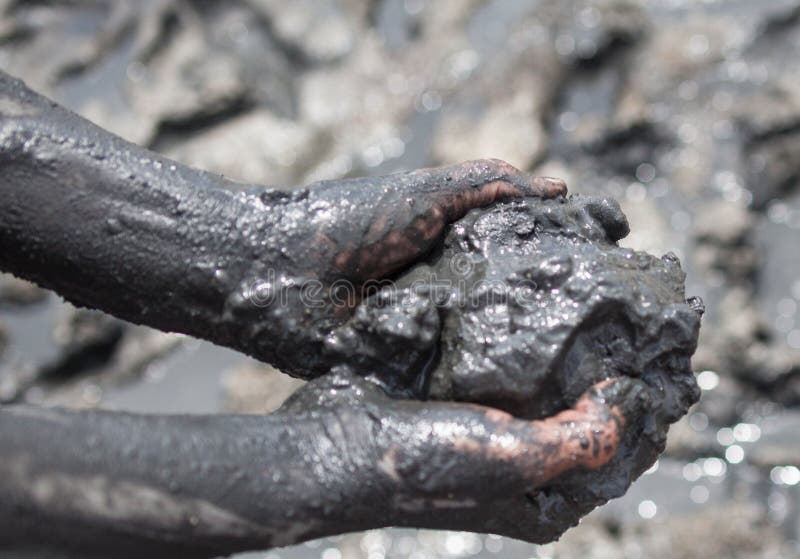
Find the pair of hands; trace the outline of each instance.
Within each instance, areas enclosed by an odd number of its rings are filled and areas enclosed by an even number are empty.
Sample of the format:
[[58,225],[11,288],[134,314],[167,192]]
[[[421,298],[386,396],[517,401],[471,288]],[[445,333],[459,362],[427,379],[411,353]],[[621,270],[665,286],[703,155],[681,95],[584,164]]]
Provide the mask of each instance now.
[[[344,456],[368,453],[387,494],[392,496],[388,508],[403,510],[391,523],[412,523],[410,511],[425,515],[444,511],[442,526],[500,533],[532,541],[550,541],[595,506],[621,493],[638,473],[629,463],[632,452],[643,452],[633,442],[641,431],[637,425],[650,400],[643,382],[627,378],[609,379],[590,388],[572,407],[544,420],[519,420],[502,411],[473,404],[414,401],[391,398],[373,384],[341,368],[312,381],[285,405],[280,413],[291,414],[323,409],[318,418],[325,433],[330,423],[344,426],[345,434],[336,442]],[[384,177],[370,185],[372,178],[313,184],[291,206],[294,211],[301,204],[304,226],[292,244],[299,249],[289,267],[300,276],[311,274],[327,293],[343,281],[356,286],[392,274],[421,260],[440,238],[446,225],[475,208],[516,197],[553,198],[567,193],[562,180],[527,175],[500,160],[489,160]],[[352,304],[342,304],[342,298],[332,297],[312,311],[298,306],[297,319],[304,329],[328,340],[335,339],[351,316]],[[614,477],[604,477],[605,467],[613,463]],[[289,220],[285,225],[287,232],[296,226]],[[494,511],[487,524],[487,507]],[[654,459],[658,449],[648,448]]]

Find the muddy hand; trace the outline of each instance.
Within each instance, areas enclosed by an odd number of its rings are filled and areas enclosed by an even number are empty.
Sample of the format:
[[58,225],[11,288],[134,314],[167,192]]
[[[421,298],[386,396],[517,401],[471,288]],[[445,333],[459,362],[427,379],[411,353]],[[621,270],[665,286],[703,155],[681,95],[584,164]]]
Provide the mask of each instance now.
[[[242,301],[236,303],[238,321],[264,324],[264,350],[258,352],[268,355],[268,361],[293,375],[305,377],[323,374],[361,346],[361,331],[351,330],[344,340],[334,332],[351,318],[355,306],[375,291],[368,281],[382,279],[421,260],[442,237],[446,225],[460,218],[470,210],[510,198],[528,196],[547,198],[565,195],[567,186],[559,179],[531,176],[499,160],[480,160],[437,169],[426,169],[384,176],[319,182],[292,193],[266,190],[260,195],[269,208],[266,213],[272,220],[267,245],[281,250],[265,256],[260,268],[267,267],[278,272],[273,281],[262,281],[260,276],[270,277],[262,268],[242,279]],[[429,323],[426,312],[420,311],[425,317],[412,319],[414,323]],[[280,343],[279,352],[266,347],[276,340]]]
[[[189,167],[121,139],[34,92],[22,82],[0,71],[0,268],[55,291],[77,306],[99,309],[130,322],[198,337],[247,353],[304,379],[323,374],[335,364],[324,355],[325,338],[348,317],[352,305],[342,305],[330,297],[335,280],[346,280],[354,288],[367,279],[383,277],[420,259],[439,239],[446,224],[473,208],[512,196],[556,196],[566,191],[562,181],[530,177],[505,163],[492,160],[374,178],[329,181],[290,191],[232,182],[224,177]],[[363,297],[346,297],[353,305]]]
[[[640,381],[624,378],[605,381],[591,388],[570,408],[548,418],[531,421],[517,419],[502,411],[472,404],[421,402],[389,399],[369,383],[354,377],[336,373],[315,381],[288,402],[281,414],[323,408],[320,421],[338,426],[324,429],[326,433],[339,432],[339,440],[323,442],[338,455],[333,461],[360,465],[350,473],[382,496],[386,510],[385,525],[428,526],[433,522],[438,528],[496,533],[536,542],[552,540],[591,509],[630,484],[629,469],[615,465],[636,443],[649,395]],[[606,493],[597,483],[583,484],[582,475],[598,475],[611,489]],[[583,496],[562,491],[562,485],[588,485]]]
[[624,379],[603,383],[590,390],[569,409],[541,421],[520,421],[491,408],[453,403],[427,403],[389,399],[373,384],[338,370],[301,388],[278,412],[268,415],[162,415],[14,406],[0,407],[0,556],[26,557],[139,558],[144,550],[149,558],[207,558],[288,545],[329,535],[393,526],[490,532],[535,542],[552,541],[593,507],[628,487],[631,452],[641,447],[642,411],[653,408],[638,380]]
[[460,218],[472,209],[489,205],[500,200],[525,196],[548,198],[564,195],[568,189],[561,179],[531,176],[500,160],[490,159],[467,162],[443,168],[425,169],[380,177],[321,182],[308,186],[308,198],[302,202],[314,234],[305,239],[306,247],[299,251],[299,264],[315,267],[322,277],[343,278],[356,282],[385,277],[419,260],[440,237],[446,225]]

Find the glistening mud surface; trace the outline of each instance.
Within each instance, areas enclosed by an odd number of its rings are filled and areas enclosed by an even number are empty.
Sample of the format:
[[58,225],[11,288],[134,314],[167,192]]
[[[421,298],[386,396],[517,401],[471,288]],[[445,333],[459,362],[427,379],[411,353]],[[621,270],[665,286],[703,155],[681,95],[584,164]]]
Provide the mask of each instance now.
[[[596,506],[624,493],[633,479],[651,466],[666,442],[666,426],[684,414],[699,394],[688,363],[697,341],[702,302],[683,302],[683,275],[673,255],[660,260],[615,245],[628,231],[627,219],[611,199],[566,198],[563,180],[531,177],[498,160],[483,160],[378,178],[320,182],[293,194],[256,187],[238,193],[235,185],[147,153],[62,109],[0,72],[2,192],[8,203],[0,208],[0,267],[54,289],[70,301],[160,329],[187,333],[248,352],[312,381],[264,429],[278,438],[267,454],[242,455],[241,462],[276,461],[267,470],[292,466],[301,477],[275,485],[276,495],[256,498],[268,511],[251,510],[244,497],[221,507],[251,528],[209,526],[191,540],[194,556],[285,545],[322,536],[375,527],[410,526],[498,533],[533,542],[551,542]],[[8,408],[34,420],[19,427],[4,419],[0,445],[18,464],[2,476],[0,518],[24,517],[0,533],[0,547],[18,551],[57,542],[101,552],[114,544],[91,537],[96,525],[114,531],[127,498],[98,511],[91,500],[54,513],[52,501],[24,493],[42,482],[28,470],[43,471],[46,485],[54,465],[79,474],[88,471],[126,485],[128,477],[110,457],[116,444],[110,437],[96,454],[50,444],[31,454],[25,444],[50,421],[39,409]],[[148,479],[158,442],[142,418],[136,488],[125,494],[163,493],[164,479]],[[124,550],[143,538],[154,556],[171,556],[176,536],[156,518],[138,519]],[[86,317],[89,352],[83,348],[57,370],[82,368],[74,363],[94,353],[114,354],[124,328],[95,329],[96,318]],[[332,297],[346,284],[361,287],[433,252],[429,263],[378,289],[341,302]],[[176,456],[170,469],[201,484],[182,491],[189,501],[223,484],[191,473],[193,465]],[[226,419],[197,418],[176,432],[176,439],[194,439],[195,421],[215,441],[227,440]],[[363,483],[368,471],[388,484],[391,516],[373,516],[375,489]],[[389,399],[386,395],[490,403],[496,408]],[[83,480],[68,479],[60,501],[75,502]],[[111,413],[99,421],[118,437],[127,427]],[[283,514],[300,502],[312,507],[291,517],[282,539]],[[279,426],[309,418],[311,430],[304,435]],[[313,282],[331,298],[316,305],[306,288]],[[269,297],[257,302],[249,286],[265,281]],[[46,537],[40,530],[48,517],[62,531]],[[473,214],[469,211],[511,198],[514,202]],[[79,425],[86,417],[66,414],[59,422]],[[197,448],[197,456],[217,456],[219,448]],[[180,504],[178,516],[191,516],[194,505]],[[364,501],[356,508],[344,503],[360,494]],[[82,338],[79,318],[71,331]],[[367,377],[384,387],[364,386]],[[331,494],[318,503],[316,492]],[[207,531],[214,541],[198,540]]]
[[[597,510],[556,544],[539,547],[504,538],[466,533],[396,530],[372,531],[267,553],[268,559],[459,557],[519,559],[537,557],[609,559],[654,556],[676,559],[703,557],[800,558],[800,444],[800,284],[797,236],[800,225],[798,113],[800,23],[797,0],[626,2],[599,0],[483,1],[271,2],[248,0],[214,3],[161,0],[136,7],[109,0],[90,3],[18,2],[4,4],[1,67],[106,128],[188,163],[254,183],[303,185],[315,180],[381,174],[487,156],[499,157],[527,171],[566,177],[573,192],[615,196],[631,221],[632,233],[622,244],[659,255],[671,250],[680,256],[690,294],[701,295],[708,306],[694,363],[704,397],[671,431],[666,455],[622,497]],[[218,379],[237,358],[235,353],[206,344],[157,363],[120,388],[116,362],[54,385],[11,390],[19,400],[167,412],[218,413],[223,397],[228,411],[262,411],[268,398],[300,382],[243,358],[222,387]],[[54,317],[66,311],[53,295],[44,306],[0,308],[10,339],[0,367],[0,393],[11,372],[36,368],[61,349],[51,341]],[[123,365],[134,347],[170,336],[129,326],[116,356]],[[295,25],[305,10],[307,26]]]
[[617,246],[617,241],[628,233],[628,223],[615,200],[576,196],[547,200],[528,198],[473,211],[449,228],[443,249],[396,280],[395,284],[361,303],[349,325],[328,345],[341,352],[344,364],[396,391],[400,375],[386,373],[405,367],[415,396],[489,404],[527,418],[546,417],[567,406],[596,381],[618,376],[640,378],[653,390],[664,421],[673,422],[686,413],[699,396],[689,360],[696,347],[703,303],[696,299],[685,300],[684,275],[676,256],[668,254],[660,258]]
[[[597,505],[623,493],[632,480],[652,465],[665,444],[668,425],[682,417],[700,396],[689,361],[696,347],[703,306],[699,299],[685,299],[683,270],[672,253],[659,258],[616,245],[628,232],[628,222],[615,200],[575,196],[546,200],[525,198],[474,211],[449,227],[443,249],[361,304],[348,326],[338,331],[339,339],[329,345],[341,351],[348,368],[379,382],[391,392],[410,391],[417,397],[485,403],[525,418],[548,418],[569,407],[593,384],[610,377],[631,378],[641,392],[622,407],[628,421],[614,459],[603,468],[569,473],[544,490],[530,493],[530,503],[539,511],[533,541],[548,541]],[[410,382],[409,387],[397,384],[402,377]]]

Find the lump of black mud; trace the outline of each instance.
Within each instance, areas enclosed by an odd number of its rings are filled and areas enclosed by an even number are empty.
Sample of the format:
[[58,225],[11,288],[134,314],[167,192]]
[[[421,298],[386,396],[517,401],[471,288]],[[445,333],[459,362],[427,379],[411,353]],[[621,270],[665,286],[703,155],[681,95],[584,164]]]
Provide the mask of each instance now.
[[630,422],[613,460],[594,471],[575,468],[545,488],[530,494],[520,525],[499,527],[493,531],[535,542],[550,542],[594,508],[625,493],[631,482],[650,467],[664,448],[669,425],[685,414],[700,395],[689,361],[696,347],[703,308],[699,299],[685,299],[684,274],[675,255],[655,256],[620,247],[616,242],[629,232],[626,218],[614,200],[572,196],[566,199],[522,199],[473,211],[449,228],[442,248],[428,259],[362,301],[350,322],[330,337],[328,346],[348,368],[381,384],[384,390],[395,396],[473,402],[500,408],[522,418],[543,418],[574,406],[580,395],[596,382],[615,377],[628,377],[639,389],[640,400],[625,400],[621,409]]
[[396,396],[472,402],[500,408],[522,418],[544,418],[571,407],[591,385],[611,377],[627,377],[638,390],[638,400],[626,400],[622,411],[629,422],[613,459],[599,470],[577,468],[562,475],[545,489],[532,493],[519,524],[493,531],[535,542],[552,541],[592,509],[625,493],[631,482],[652,466],[664,448],[669,425],[685,414],[700,395],[689,361],[696,347],[703,307],[699,299],[685,299],[684,274],[676,257],[670,253],[660,258],[618,246],[617,241],[628,233],[628,222],[615,201],[578,196],[551,200],[521,199],[473,211],[449,227],[443,246],[427,260],[361,302],[352,319],[329,338],[329,348],[346,367],[381,384],[385,391]]
[[348,326],[337,333],[333,347],[350,349],[347,364],[361,373],[376,379],[393,393],[411,387],[413,397],[474,402],[494,406],[526,418],[544,417],[570,406],[589,386],[608,377],[627,376],[643,380],[659,403],[656,413],[659,425],[670,424],[683,415],[699,396],[690,363],[698,339],[702,302],[684,297],[684,273],[673,253],[660,258],[618,246],[617,241],[628,233],[628,222],[615,200],[573,195],[566,199],[523,199],[475,210],[449,228],[443,248],[421,264],[397,278],[395,290],[385,289],[363,302]]

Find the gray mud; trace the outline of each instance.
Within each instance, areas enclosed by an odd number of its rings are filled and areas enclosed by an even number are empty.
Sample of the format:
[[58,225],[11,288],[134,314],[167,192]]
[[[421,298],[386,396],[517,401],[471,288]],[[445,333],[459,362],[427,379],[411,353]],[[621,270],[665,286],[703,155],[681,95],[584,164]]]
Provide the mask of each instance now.
[[670,253],[661,258],[617,246],[617,241],[627,233],[627,220],[614,200],[575,196],[565,200],[512,202],[487,211],[477,211],[451,228],[441,259],[432,266],[434,275],[465,282],[466,292],[455,293],[455,308],[444,313],[440,363],[432,373],[430,393],[436,397],[490,403],[525,417],[546,417],[576,398],[590,385],[605,378],[624,376],[640,378],[656,389],[664,401],[662,411],[669,422],[679,419],[699,397],[689,360],[696,347],[703,304],[696,300],[687,303],[684,291],[684,274],[676,257]]
[[[690,294],[702,296],[708,308],[692,365],[701,382],[702,399],[671,429],[665,456],[622,497],[597,510],[554,545],[534,546],[504,538],[463,533],[385,530],[317,541],[267,554],[270,559],[401,557],[611,558],[657,556],[672,559],[719,557],[766,559],[800,557],[800,460],[797,427],[800,422],[800,197],[800,82],[800,4],[797,0],[647,1],[568,0],[336,1],[305,2],[253,0],[218,3],[152,0],[128,10],[123,2],[0,2],[0,67],[107,129],[187,163],[249,182],[280,185],[385,173],[482,157],[500,157],[523,169],[566,178],[572,191],[617,198],[631,223],[631,234],[619,244],[659,255],[671,251],[680,256]],[[229,411],[263,411],[266,406],[247,397],[291,391],[299,382],[242,357],[240,365],[210,356],[230,353],[206,344],[202,358],[163,358],[166,334],[152,333],[145,344],[138,329],[126,329],[110,363],[54,385],[21,385],[12,378],[33,378],[62,351],[51,335],[63,304],[51,296],[43,306],[0,305],[8,345],[0,365],[0,394],[24,401],[170,412],[170,398],[151,395],[178,389],[169,378],[192,378],[205,398],[182,397],[180,411],[210,412],[224,400]],[[123,388],[107,370],[125,371]],[[269,374],[242,375],[243,365]],[[148,359],[128,359],[146,346]]]
[[685,275],[674,253],[659,258],[617,245],[628,232],[628,222],[615,200],[577,196],[547,200],[528,198],[474,211],[449,227],[443,246],[426,262],[395,278],[395,284],[366,299],[332,344],[344,365],[364,376],[373,377],[389,391],[409,391],[398,379],[408,379],[413,397],[475,402],[491,405],[528,418],[544,418],[571,405],[589,386],[606,378],[625,376],[643,379],[662,399],[659,412],[667,422],[677,421],[700,396],[689,361],[697,345],[703,303],[695,298],[687,301],[684,291]]

